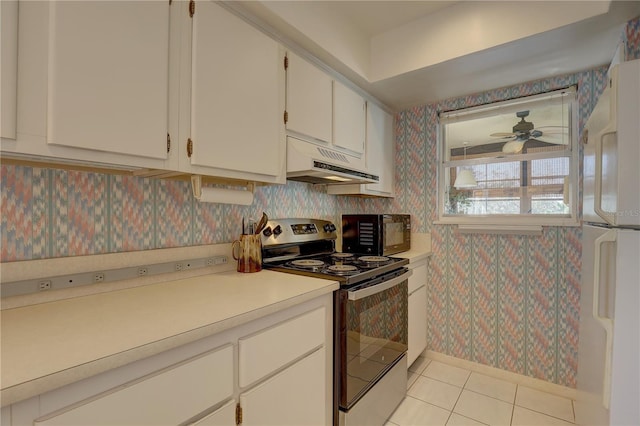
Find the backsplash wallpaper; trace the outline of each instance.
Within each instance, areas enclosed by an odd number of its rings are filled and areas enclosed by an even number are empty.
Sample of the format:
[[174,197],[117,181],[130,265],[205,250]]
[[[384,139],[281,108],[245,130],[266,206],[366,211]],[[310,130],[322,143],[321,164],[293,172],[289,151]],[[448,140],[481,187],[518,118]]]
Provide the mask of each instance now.
[[[137,178],[133,177],[8,165],[0,165],[0,261],[5,262],[229,242],[241,232],[242,217],[258,219],[263,210],[271,217],[316,217],[339,222],[341,213],[411,213],[414,232],[432,234],[433,252],[430,265],[428,308],[428,349],[575,388],[578,343],[581,249],[581,228],[546,227],[541,237],[456,234],[453,226],[433,225],[436,218],[436,111],[463,108],[538,93],[578,83],[579,129],[583,126],[606,82],[606,66],[596,69],[447,100],[402,111],[396,115],[396,199],[328,196],[324,187],[295,182],[277,186],[258,187],[251,207],[201,203],[193,200],[189,182]],[[628,23],[622,36],[628,60],[640,58],[640,18]]]

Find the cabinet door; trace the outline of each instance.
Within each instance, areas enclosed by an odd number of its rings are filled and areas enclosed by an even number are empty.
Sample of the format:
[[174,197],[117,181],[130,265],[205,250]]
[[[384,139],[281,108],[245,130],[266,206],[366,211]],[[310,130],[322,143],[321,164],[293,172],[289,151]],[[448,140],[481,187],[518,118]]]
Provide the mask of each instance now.
[[365,147],[365,101],[361,96],[338,81],[334,81],[333,86],[333,143],[335,147],[342,148],[354,153],[363,154]]
[[287,55],[288,59],[286,97],[286,106],[288,114],[287,130],[291,131],[325,142],[330,143],[332,139],[332,80],[330,76],[313,65],[294,54],[289,52]]
[[408,308],[408,348],[407,359],[408,365],[411,365],[424,350],[427,344],[427,290],[426,286],[422,286],[409,295]]
[[395,150],[393,132],[393,117],[374,104],[370,103],[367,106],[367,120],[366,124],[367,136],[367,148],[366,153],[367,157],[367,168],[371,173],[379,175],[380,179],[378,183],[365,185],[368,190],[375,191],[384,194],[393,195],[395,184]]
[[314,352],[263,383],[240,395],[240,402],[243,412],[243,426],[292,425],[322,425],[329,424],[329,419],[325,418],[325,404],[331,404],[325,397],[325,374],[329,374],[325,370],[325,351],[323,347]]
[[337,195],[368,195],[386,197],[395,197],[395,144],[393,134],[393,116],[385,112],[379,107],[369,102],[366,107],[366,165],[369,172],[379,176],[379,182],[374,184],[343,185],[328,185],[326,193]]
[[17,78],[18,17],[18,4],[17,0],[4,0],[0,2],[0,97],[0,137],[16,139],[16,124],[17,100],[16,96]]
[[75,1],[51,1],[49,6],[48,96],[47,119],[47,143],[57,145],[160,159],[167,159],[169,36],[169,2]]
[[[294,318],[288,320],[250,336],[239,339],[238,348],[239,372],[239,387],[246,387],[259,380],[324,343],[325,339],[325,320],[326,312],[324,308],[319,308]],[[296,334],[297,338],[291,339]]]
[[193,142],[193,153],[190,159],[191,165],[265,175],[278,178],[265,181],[284,181],[285,145],[283,116],[284,108],[284,72],[280,47],[276,42],[214,2],[204,1],[196,3],[192,32],[191,138]]

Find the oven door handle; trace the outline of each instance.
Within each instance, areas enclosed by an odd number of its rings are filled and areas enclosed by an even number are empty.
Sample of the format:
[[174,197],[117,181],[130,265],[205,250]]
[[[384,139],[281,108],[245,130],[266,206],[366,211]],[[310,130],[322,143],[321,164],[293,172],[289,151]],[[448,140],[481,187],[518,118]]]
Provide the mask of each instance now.
[[384,291],[393,287],[407,280],[411,276],[413,272],[410,270],[401,275],[384,282],[357,290],[353,291],[348,291],[348,298],[350,301],[354,301],[362,299]]

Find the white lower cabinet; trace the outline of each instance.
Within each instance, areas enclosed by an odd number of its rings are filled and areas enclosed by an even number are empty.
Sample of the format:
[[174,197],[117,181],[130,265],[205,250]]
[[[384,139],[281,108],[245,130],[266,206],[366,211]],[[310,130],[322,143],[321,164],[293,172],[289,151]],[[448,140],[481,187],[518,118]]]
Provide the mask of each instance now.
[[149,377],[145,377],[106,393],[53,413],[34,422],[35,425],[49,426],[58,425],[62,426],[107,425],[166,425],[183,423],[194,415],[204,411],[214,403],[231,397],[233,393],[233,346],[229,345]]
[[245,388],[262,379],[271,373],[323,345],[325,340],[325,327],[323,321],[326,312],[322,307],[296,318],[286,321],[264,331],[240,339],[238,344],[239,352],[239,387]]
[[409,263],[409,268],[413,270],[413,275],[409,278],[408,319],[408,347],[407,360],[409,367],[427,347],[427,263],[426,261],[413,264]]
[[240,395],[240,405],[242,409],[242,426],[248,426],[289,425],[293,426],[312,425],[324,425],[328,424],[325,407],[325,378],[327,374],[323,349],[319,349],[259,385]]
[[332,314],[333,295],[327,294],[224,331],[122,366],[23,401],[1,408],[2,426],[103,425],[170,425],[185,424],[202,426],[223,425],[326,425],[332,419]]

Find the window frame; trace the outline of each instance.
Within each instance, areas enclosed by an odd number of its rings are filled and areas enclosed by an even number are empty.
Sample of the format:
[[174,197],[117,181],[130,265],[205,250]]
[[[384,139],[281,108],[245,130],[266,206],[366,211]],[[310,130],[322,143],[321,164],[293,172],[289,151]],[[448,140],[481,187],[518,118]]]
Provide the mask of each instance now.
[[[579,211],[579,163],[577,86],[568,87],[540,94],[507,100],[485,105],[438,113],[437,132],[437,203],[438,219],[434,224],[463,225],[468,228],[475,226],[479,229],[485,226],[496,228],[496,225],[511,229],[524,228],[531,226],[580,226]],[[469,165],[477,165],[504,162],[521,162],[521,168],[524,161],[544,158],[569,158],[568,190],[569,198],[569,215],[533,214],[526,213],[512,214],[467,215],[446,213],[446,207],[449,191],[445,186],[448,168]],[[453,121],[450,117],[480,118],[503,113],[505,109],[526,109],[542,103],[546,100],[551,101],[552,97],[564,92],[568,103],[569,129],[569,145],[567,150],[557,151],[563,154],[553,154],[553,151],[544,152],[506,155],[502,158],[494,158],[487,161],[487,158],[469,158],[462,160],[446,160],[445,136],[445,127],[447,123]]]

